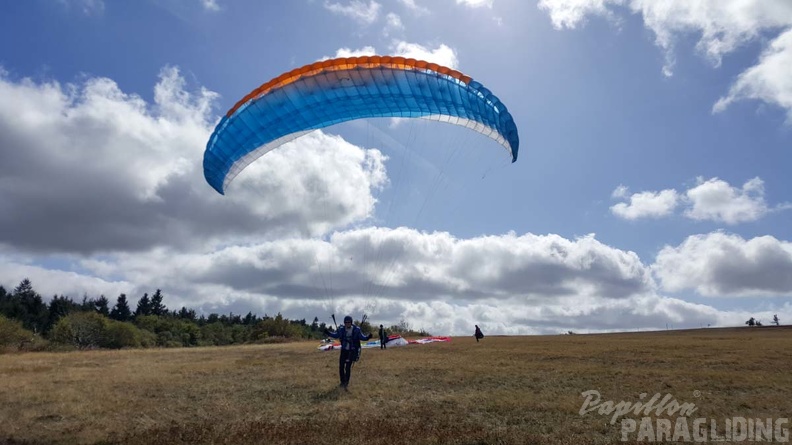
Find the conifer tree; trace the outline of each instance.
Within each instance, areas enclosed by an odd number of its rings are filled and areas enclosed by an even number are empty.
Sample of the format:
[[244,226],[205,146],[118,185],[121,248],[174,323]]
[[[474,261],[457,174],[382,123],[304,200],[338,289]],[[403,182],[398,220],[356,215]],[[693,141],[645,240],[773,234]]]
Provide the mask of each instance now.
[[102,294],[98,299],[94,301],[95,308],[98,313],[104,316],[109,316],[109,300]]
[[135,316],[147,315],[151,315],[151,303],[148,294],[144,293],[143,297],[138,301],[137,307],[135,311]]
[[192,309],[187,309],[187,308],[183,306],[178,313],[178,318],[185,320],[194,321],[192,322],[196,321],[196,314],[194,310]]
[[156,316],[166,315],[168,311],[166,306],[162,303],[163,297],[160,289],[157,289],[150,299],[150,315],[158,315]]
[[38,293],[33,290],[32,284],[29,279],[25,278],[14,290],[12,304],[16,307],[12,309],[16,312],[15,318],[22,322],[24,328],[37,332],[43,332],[48,320],[48,312],[47,307],[42,298]]
[[132,313],[127,301],[126,295],[122,293],[117,299],[117,303],[113,308],[110,313],[110,318],[119,321],[123,322],[128,321],[132,318]]
[[86,312],[91,312],[95,310],[96,308],[95,304],[95,300],[91,298],[89,298],[87,294],[84,294],[83,297],[81,305],[81,311]]
[[12,317],[11,313],[11,309],[13,305],[12,295],[6,291],[4,287],[0,286],[0,315],[4,315],[8,318]]

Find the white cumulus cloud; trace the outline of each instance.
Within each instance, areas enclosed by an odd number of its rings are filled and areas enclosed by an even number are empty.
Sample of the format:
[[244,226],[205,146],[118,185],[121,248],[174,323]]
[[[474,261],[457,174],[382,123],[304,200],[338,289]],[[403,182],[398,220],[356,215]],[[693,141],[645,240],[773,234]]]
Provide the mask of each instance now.
[[618,314],[644,314],[630,321],[657,328],[668,321],[669,312],[645,306],[645,297],[653,295],[655,286],[649,270],[635,254],[602,244],[591,235],[571,240],[556,235],[508,234],[459,239],[445,232],[425,233],[410,229],[369,227],[334,233],[327,239],[289,237],[254,243],[235,243],[215,250],[179,249],[165,245],[144,252],[108,254],[100,258],[63,257],[59,259],[81,273],[47,270],[31,264],[30,257],[0,255],[0,284],[13,286],[26,276],[44,292],[75,295],[102,293],[111,298],[123,292],[139,297],[154,282],[170,297],[166,303],[172,307],[188,306],[198,309],[240,313],[270,311],[296,315],[351,312],[364,309],[379,319],[396,324],[403,317],[433,332],[460,334],[467,330],[471,319],[480,319],[488,329],[516,333],[544,332],[567,328],[598,330],[619,328],[626,320]]
[[358,49],[344,48],[338,49],[333,57],[325,56],[319,60],[326,60],[332,58],[353,57],[370,56],[377,55],[375,48],[371,46],[366,46]]
[[663,289],[671,292],[692,289],[705,296],[765,296],[769,295],[792,296],[792,243],[769,236],[758,237],[746,240],[737,235],[715,232],[710,234],[690,236],[680,246],[666,246],[660,251],[652,268]]
[[657,192],[647,191],[631,194],[626,186],[620,185],[612,193],[612,198],[628,201],[618,203],[610,207],[611,212],[618,217],[630,220],[642,218],[658,218],[672,215],[676,208],[680,206],[684,208],[683,216],[698,221],[712,221],[731,225],[759,220],[771,212],[783,211],[792,208],[789,203],[783,203],[773,206],[768,205],[764,196],[764,181],[757,177],[746,181],[742,187],[733,187],[729,183],[718,178],[705,179],[698,177],[696,185],[681,193],[673,189],[668,189]]
[[483,7],[492,8],[494,0],[456,0],[457,5],[463,5],[472,8],[478,8]]
[[628,10],[642,17],[645,25],[655,35],[655,42],[666,54],[666,63],[663,70],[666,75],[672,75],[675,59],[672,49],[683,36],[698,35],[697,49],[716,66],[720,65],[722,57],[755,40],[769,38],[771,44],[763,51],[758,63],[743,72],[727,94],[715,104],[714,111],[720,111],[734,101],[744,99],[757,99],[784,108],[788,114],[792,113],[792,82],[788,74],[792,52],[792,2],[785,0],[704,0],[700,1],[678,0],[540,0],[539,8],[547,11],[555,28],[575,28],[591,16],[617,17],[621,10]]
[[386,24],[383,30],[383,35],[387,37],[393,32],[402,31],[404,30],[404,26],[399,15],[391,12],[386,15]]
[[780,107],[787,110],[787,122],[792,124],[792,28],[774,40],[762,54],[757,64],[740,74],[737,80],[731,87],[727,95],[717,101],[713,108],[713,112],[720,112],[724,110],[732,103],[739,100],[748,99],[760,100]]
[[434,49],[415,43],[411,43],[404,41],[395,41],[391,46],[394,55],[402,56],[408,58],[413,58],[419,60],[423,60],[451,68],[458,69],[459,63],[456,52],[454,49],[445,44],[441,44]]
[[627,196],[628,191],[625,186],[620,186],[613,192],[612,196],[616,198],[630,198],[628,203],[618,203],[610,207],[611,212],[617,216],[625,219],[632,220],[643,218],[657,218],[667,216],[672,214],[678,203],[678,195],[676,191],[672,189],[668,189],[657,192],[645,191]]
[[216,12],[221,10],[220,6],[217,1],[218,0],[201,0],[201,2],[205,10],[209,11]]
[[[389,47],[388,55],[397,56],[436,63],[440,65],[455,69],[459,67],[459,62],[456,53],[454,49],[445,44],[440,44],[435,48],[426,47],[420,44],[397,40],[394,40]],[[370,46],[366,46],[358,49],[342,48],[337,50],[334,57],[355,57],[376,55],[379,54],[375,47]],[[331,57],[326,56],[319,60],[329,59]]]
[[620,5],[624,4],[624,0],[540,0],[538,4],[539,8],[547,11],[553,25],[556,29],[568,28],[573,29],[584,22],[588,16],[609,16],[612,14],[609,8],[612,5]]
[[346,4],[325,1],[324,7],[334,13],[348,17],[363,25],[370,25],[377,21],[379,17],[382,5],[373,0],[367,2],[360,0],[352,0]]
[[754,221],[763,217],[769,210],[764,198],[764,182],[759,178],[754,178],[748,181],[740,188],[732,187],[725,181],[715,178],[707,180],[697,178],[698,185],[688,190],[685,195],[691,206],[685,213],[687,217],[697,220],[708,220],[730,224]]
[[416,0],[399,0],[406,8],[410,10],[414,13],[419,15],[428,14],[430,13],[429,9],[416,3]]
[[[216,241],[232,236],[260,238],[262,234],[291,233],[316,234],[370,217],[376,202],[373,193],[387,182],[383,156],[377,149],[364,150],[337,137],[316,131],[265,155],[267,162],[253,162],[231,185],[226,196],[216,195],[203,179],[201,158],[215,120],[210,116],[217,94],[202,88],[190,93],[176,67],[164,68],[154,88],[154,103],[148,103],[139,96],[123,92],[114,81],[106,78],[87,78],[78,84],[62,85],[56,82],[37,83],[28,79],[16,81],[0,76],[0,146],[3,162],[0,178],[0,244],[24,251],[86,252],[147,249],[155,245],[179,246]],[[302,163],[288,161],[298,155]]]

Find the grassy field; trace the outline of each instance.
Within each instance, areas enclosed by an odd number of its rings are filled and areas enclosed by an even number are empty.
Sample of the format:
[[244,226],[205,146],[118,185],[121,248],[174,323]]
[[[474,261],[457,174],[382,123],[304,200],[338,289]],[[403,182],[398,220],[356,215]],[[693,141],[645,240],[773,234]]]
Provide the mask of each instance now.
[[638,402],[640,393],[671,395],[680,403],[695,403],[697,418],[778,418],[792,415],[792,328],[746,328],[589,335],[488,337],[478,344],[472,337],[454,338],[452,342],[363,351],[362,361],[355,365],[348,393],[338,388],[337,352],[318,352],[316,342],[212,348],[0,354],[0,443],[238,444],[325,443],[372,444],[593,444],[618,442],[621,436],[620,423],[610,424],[611,416],[595,412],[579,415],[587,389],[599,391],[603,400]]

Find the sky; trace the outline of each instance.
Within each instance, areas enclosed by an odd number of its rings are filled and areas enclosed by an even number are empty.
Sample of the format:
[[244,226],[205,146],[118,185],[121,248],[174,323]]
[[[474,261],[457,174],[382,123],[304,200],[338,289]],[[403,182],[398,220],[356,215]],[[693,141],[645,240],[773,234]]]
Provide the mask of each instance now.
[[[0,284],[10,291],[27,277],[47,302],[53,295],[115,299],[123,292],[134,305],[141,296],[161,288],[168,308],[190,307],[201,313],[264,314],[327,322],[346,313],[388,326],[402,322],[437,335],[472,335],[475,323],[487,334],[522,335],[740,326],[752,316],[768,325],[776,313],[782,325],[792,321],[792,79],[792,1],[774,0],[299,0],[278,3],[247,0],[32,0],[0,2],[0,267]],[[418,119],[375,119],[354,121],[312,132],[256,160],[220,196],[203,179],[202,159],[207,142],[221,116],[250,91],[282,73],[323,59],[374,54],[403,56],[437,63],[460,71],[482,83],[509,108],[520,134],[520,154],[515,164],[500,144],[466,128]]]

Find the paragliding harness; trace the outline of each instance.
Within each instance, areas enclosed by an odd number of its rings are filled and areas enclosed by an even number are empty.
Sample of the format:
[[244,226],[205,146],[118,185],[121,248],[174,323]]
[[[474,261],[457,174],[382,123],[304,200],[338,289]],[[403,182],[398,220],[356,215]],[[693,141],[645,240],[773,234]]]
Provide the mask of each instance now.
[[[352,365],[360,360],[362,353],[362,346],[359,345],[356,349],[352,351]],[[337,333],[338,331],[338,326],[336,321],[335,314],[331,314]],[[367,318],[367,314],[363,314],[361,322],[361,326],[365,322]]]

